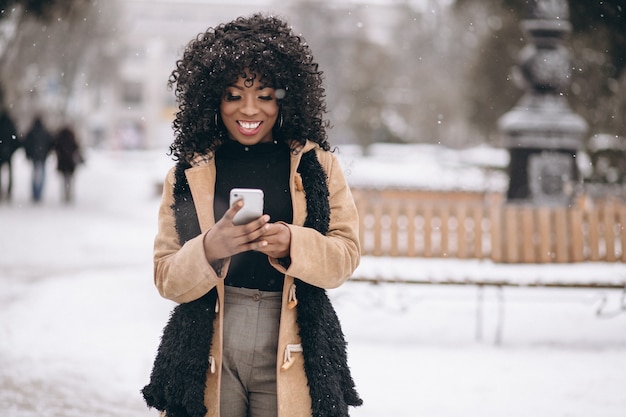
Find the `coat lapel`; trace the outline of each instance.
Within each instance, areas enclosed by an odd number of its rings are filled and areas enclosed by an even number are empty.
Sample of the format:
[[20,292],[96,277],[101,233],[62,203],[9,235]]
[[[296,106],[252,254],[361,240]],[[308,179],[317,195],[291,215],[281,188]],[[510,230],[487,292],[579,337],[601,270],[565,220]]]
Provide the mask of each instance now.
[[213,179],[215,178],[215,166],[212,162],[206,165],[195,166],[186,170],[185,173],[193,199],[202,234],[215,224],[214,211],[214,206],[215,184]]

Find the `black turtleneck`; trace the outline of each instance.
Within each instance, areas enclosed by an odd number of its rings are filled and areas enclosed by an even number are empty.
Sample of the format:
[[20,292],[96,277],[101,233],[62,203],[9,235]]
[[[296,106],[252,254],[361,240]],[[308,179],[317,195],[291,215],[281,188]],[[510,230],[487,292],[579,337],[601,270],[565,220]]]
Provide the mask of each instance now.
[[[283,221],[291,224],[293,214],[289,186],[290,150],[287,144],[270,142],[249,146],[245,146],[231,139],[217,149],[215,156],[216,168],[216,182],[214,210],[216,221],[222,217],[228,208],[230,189],[235,188],[261,188],[264,192],[264,212],[270,216],[270,222]],[[282,291],[283,275],[271,266],[266,255],[255,251],[249,251],[232,257],[228,273],[225,281],[226,285],[270,291]]]

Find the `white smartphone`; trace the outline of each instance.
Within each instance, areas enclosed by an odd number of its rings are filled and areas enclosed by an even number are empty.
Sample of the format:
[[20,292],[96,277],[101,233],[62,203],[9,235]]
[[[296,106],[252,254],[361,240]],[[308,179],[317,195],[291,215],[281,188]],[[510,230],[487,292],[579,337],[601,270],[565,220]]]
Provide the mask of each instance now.
[[264,204],[264,194],[261,189],[241,188],[235,188],[230,191],[230,201],[229,203],[231,207],[238,200],[243,199],[244,205],[240,211],[234,216],[233,223],[237,225],[245,224],[262,216]]

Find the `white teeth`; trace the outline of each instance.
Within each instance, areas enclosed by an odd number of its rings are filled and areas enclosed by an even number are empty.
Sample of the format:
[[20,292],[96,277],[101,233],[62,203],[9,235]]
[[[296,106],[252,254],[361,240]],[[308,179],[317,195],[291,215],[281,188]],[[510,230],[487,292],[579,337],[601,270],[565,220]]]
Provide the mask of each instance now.
[[251,122],[239,121],[240,126],[241,126],[246,129],[253,129],[257,128],[260,124],[262,122]]

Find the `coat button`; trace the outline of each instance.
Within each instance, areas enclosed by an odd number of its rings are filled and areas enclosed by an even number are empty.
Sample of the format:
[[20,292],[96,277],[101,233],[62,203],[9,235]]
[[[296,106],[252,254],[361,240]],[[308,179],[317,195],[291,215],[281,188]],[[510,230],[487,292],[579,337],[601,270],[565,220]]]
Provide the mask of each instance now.
[[260,294],[254,294],[252,297],[253,300],[255,301],[259,301],[261,298]]

